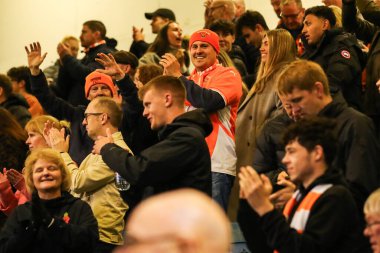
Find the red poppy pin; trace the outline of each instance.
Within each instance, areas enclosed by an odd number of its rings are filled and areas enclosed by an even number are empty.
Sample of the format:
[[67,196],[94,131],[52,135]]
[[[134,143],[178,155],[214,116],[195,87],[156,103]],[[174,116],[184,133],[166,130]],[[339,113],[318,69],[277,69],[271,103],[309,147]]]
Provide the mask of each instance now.
[[69,224],[70,220],[70,218],[67,212],[65,212],[62,219],[63,219],[63,221],[67,224]]
[[347,58],[345,59],[350,59],[351,58],[350,53],[350,52],[346,50],[342,50],[341,53],[342,57]]

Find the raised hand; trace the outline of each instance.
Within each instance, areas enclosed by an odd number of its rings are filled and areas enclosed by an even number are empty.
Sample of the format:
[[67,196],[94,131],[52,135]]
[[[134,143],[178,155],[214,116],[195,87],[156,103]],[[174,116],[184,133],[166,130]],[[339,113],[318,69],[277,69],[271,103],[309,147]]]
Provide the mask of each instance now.
[[124,78],[125,77],[125,73],[124,72],[116,62],[116,61],[112,55],[113,54],[109,54],[107,55],[103,53],[99,53],[96,55],[100,58],[96,58],[95,60],[102,65],[105,69],[97,69],[97,71],[108,75],[112,77],[112,78],[116,80],[120,80]]
[[72,55],[72,53],[70,49],[70,47],[69,47],[63,43],[61,42],[60,42],[57,47],[57,52],[61,60],[64,56],[68,55]]
[[180,64],[177,59],[174,55],[170,53],[165,53],[167,54],[163,55],[159,63],[161,65],[164,67],[164,75],[172,76],[176,77],[180,77],[182,75],[181,73]]
[[39,42],[34,42],[28,46],[30,47],[25,46],[26,54],[27,52],[28,65],[32,75],[38,75],[40,72],[40,66],[44,60],[47,54],[48,53],[41,54],[41,47]]
[[22,174],[16,170],[12,169],[6,171],[4,168],[4,175],[5,173],[7,177],[11,184],[17,189],[17,187],[18,185],[23,183],[24,182],[24,178]]
[[144,41],[145,37],[144,39],[143,28],[139,29],[137,27],[133,26],[132,29],[133,36],[133,40],[137,42],[140,41]]
[[44,132],[44,137],[46,138],[48,144],[51,148],[60,152],[68,152],[69,146],[69,135],[65,137],[65,130],[63,127],[60,131],[56,128],[50,128],[50,130],[46,130],[48,126],[45,125]]

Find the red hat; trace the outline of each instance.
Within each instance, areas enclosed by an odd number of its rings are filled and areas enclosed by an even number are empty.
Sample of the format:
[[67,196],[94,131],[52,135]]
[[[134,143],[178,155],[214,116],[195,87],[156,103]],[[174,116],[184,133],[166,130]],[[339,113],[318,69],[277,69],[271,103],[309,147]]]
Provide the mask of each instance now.
[[202,29],[193,33],[190,38],[189,46],[191,49],[192,44],[196,41],[200,41],[209,43],[215,50],[219,55],[219,51],[220,53],[219,39],[218,35],[214,32],[208,29]]
[[114,84],[110,76],[107,75],[96,71],[91,72],[86,78],[85,87],[85,93],[86,97],[88,97],[89,91],[92,86],[98,84],[102,84],[107,85],[111,92],[111,94],[113,97],[116,93],[116,89]]

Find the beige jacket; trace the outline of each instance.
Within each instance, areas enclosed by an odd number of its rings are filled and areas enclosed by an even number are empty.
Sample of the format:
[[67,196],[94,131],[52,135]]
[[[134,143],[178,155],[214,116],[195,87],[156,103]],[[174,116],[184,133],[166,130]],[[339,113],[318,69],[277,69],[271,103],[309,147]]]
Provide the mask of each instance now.
[[[86,157],[78,168],[74,161],[71,158],[68,153],[62,153],[61,155],[69,169],[72,177],[72,184],[71,189],[73,193],[80,197],[85,201],[89,203],[98,222],[100,241],[112,244],[121,245],[123,244],[123,238],[122,233],[124,229],[124,216],[129,206],[123,201],[115,184],[115,172],[113,171],[105,164],[100,155],[90,154]],[[112,136],[116,144],[132,153],[124,141],[120,132],[116,132]]]
[[236,143],[237,167],[236,167],[239,172],[240,167],[248,165],[252,166],[253,158],[256,147],[256,138],[260,133],[265,122],[282,112],[281,100],[280,102],[276,92],[276,75],[275,75],[266,82],[263,92],[259,94],[251,90],[250,90],[245,99],[241,104],[238,110],[236,125],[236,133],[235,137]]

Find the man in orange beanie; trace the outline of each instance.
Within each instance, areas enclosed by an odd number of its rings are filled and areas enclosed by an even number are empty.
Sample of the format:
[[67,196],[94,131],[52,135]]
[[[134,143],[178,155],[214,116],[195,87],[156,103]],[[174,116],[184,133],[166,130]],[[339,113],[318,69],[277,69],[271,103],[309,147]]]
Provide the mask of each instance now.
[[[80,164],[87,155],[91,153],[92,147],[94,142],[88,136],[85,128],[82,124],[84,118],[85,106],[74,106],[68,102],[57,97],[52,93],[50,91],[45,77],[40,67],[46,55],[47,54],[41,55],[41,47],[38,42],[30,45],[30,48],[26,48],[28,59],[29,68],[31,73],[30,79],[32,92],[37,98],[47,113],[59,119],[64,119],[70,121],[70,141],[69,154],[77,164]],[[110,76],[99,72],[94,71],[87,76],[84,89],[86,98],[90,101],[97,97],[101,96],[112,97],[116,95],[116,88]]]
[[213,131],[206,139],[211,157],[212,161],[212,196],[226,211],[227,209],[229,196],[236,173],[236,159],[234,135],[235,135],[235,124],[239,102],[242,94],[242,80],[235,68],[228,67],[224,67],[218,62],[217,58],[220,51],[218,35],[213,31],[206,29],[202,29],[193,33],[190,39],[189,47],[191,59],[195,69],[188,78],[182,75],[180,71],[180,65],[174,55],[170,54],[165,54],[160,62],[164,69],[164,74],[177,77],[182,81],[186,88],[187,94],[187,110],[192,110],[196,108],[204,108],[209,114],[213,124]]

